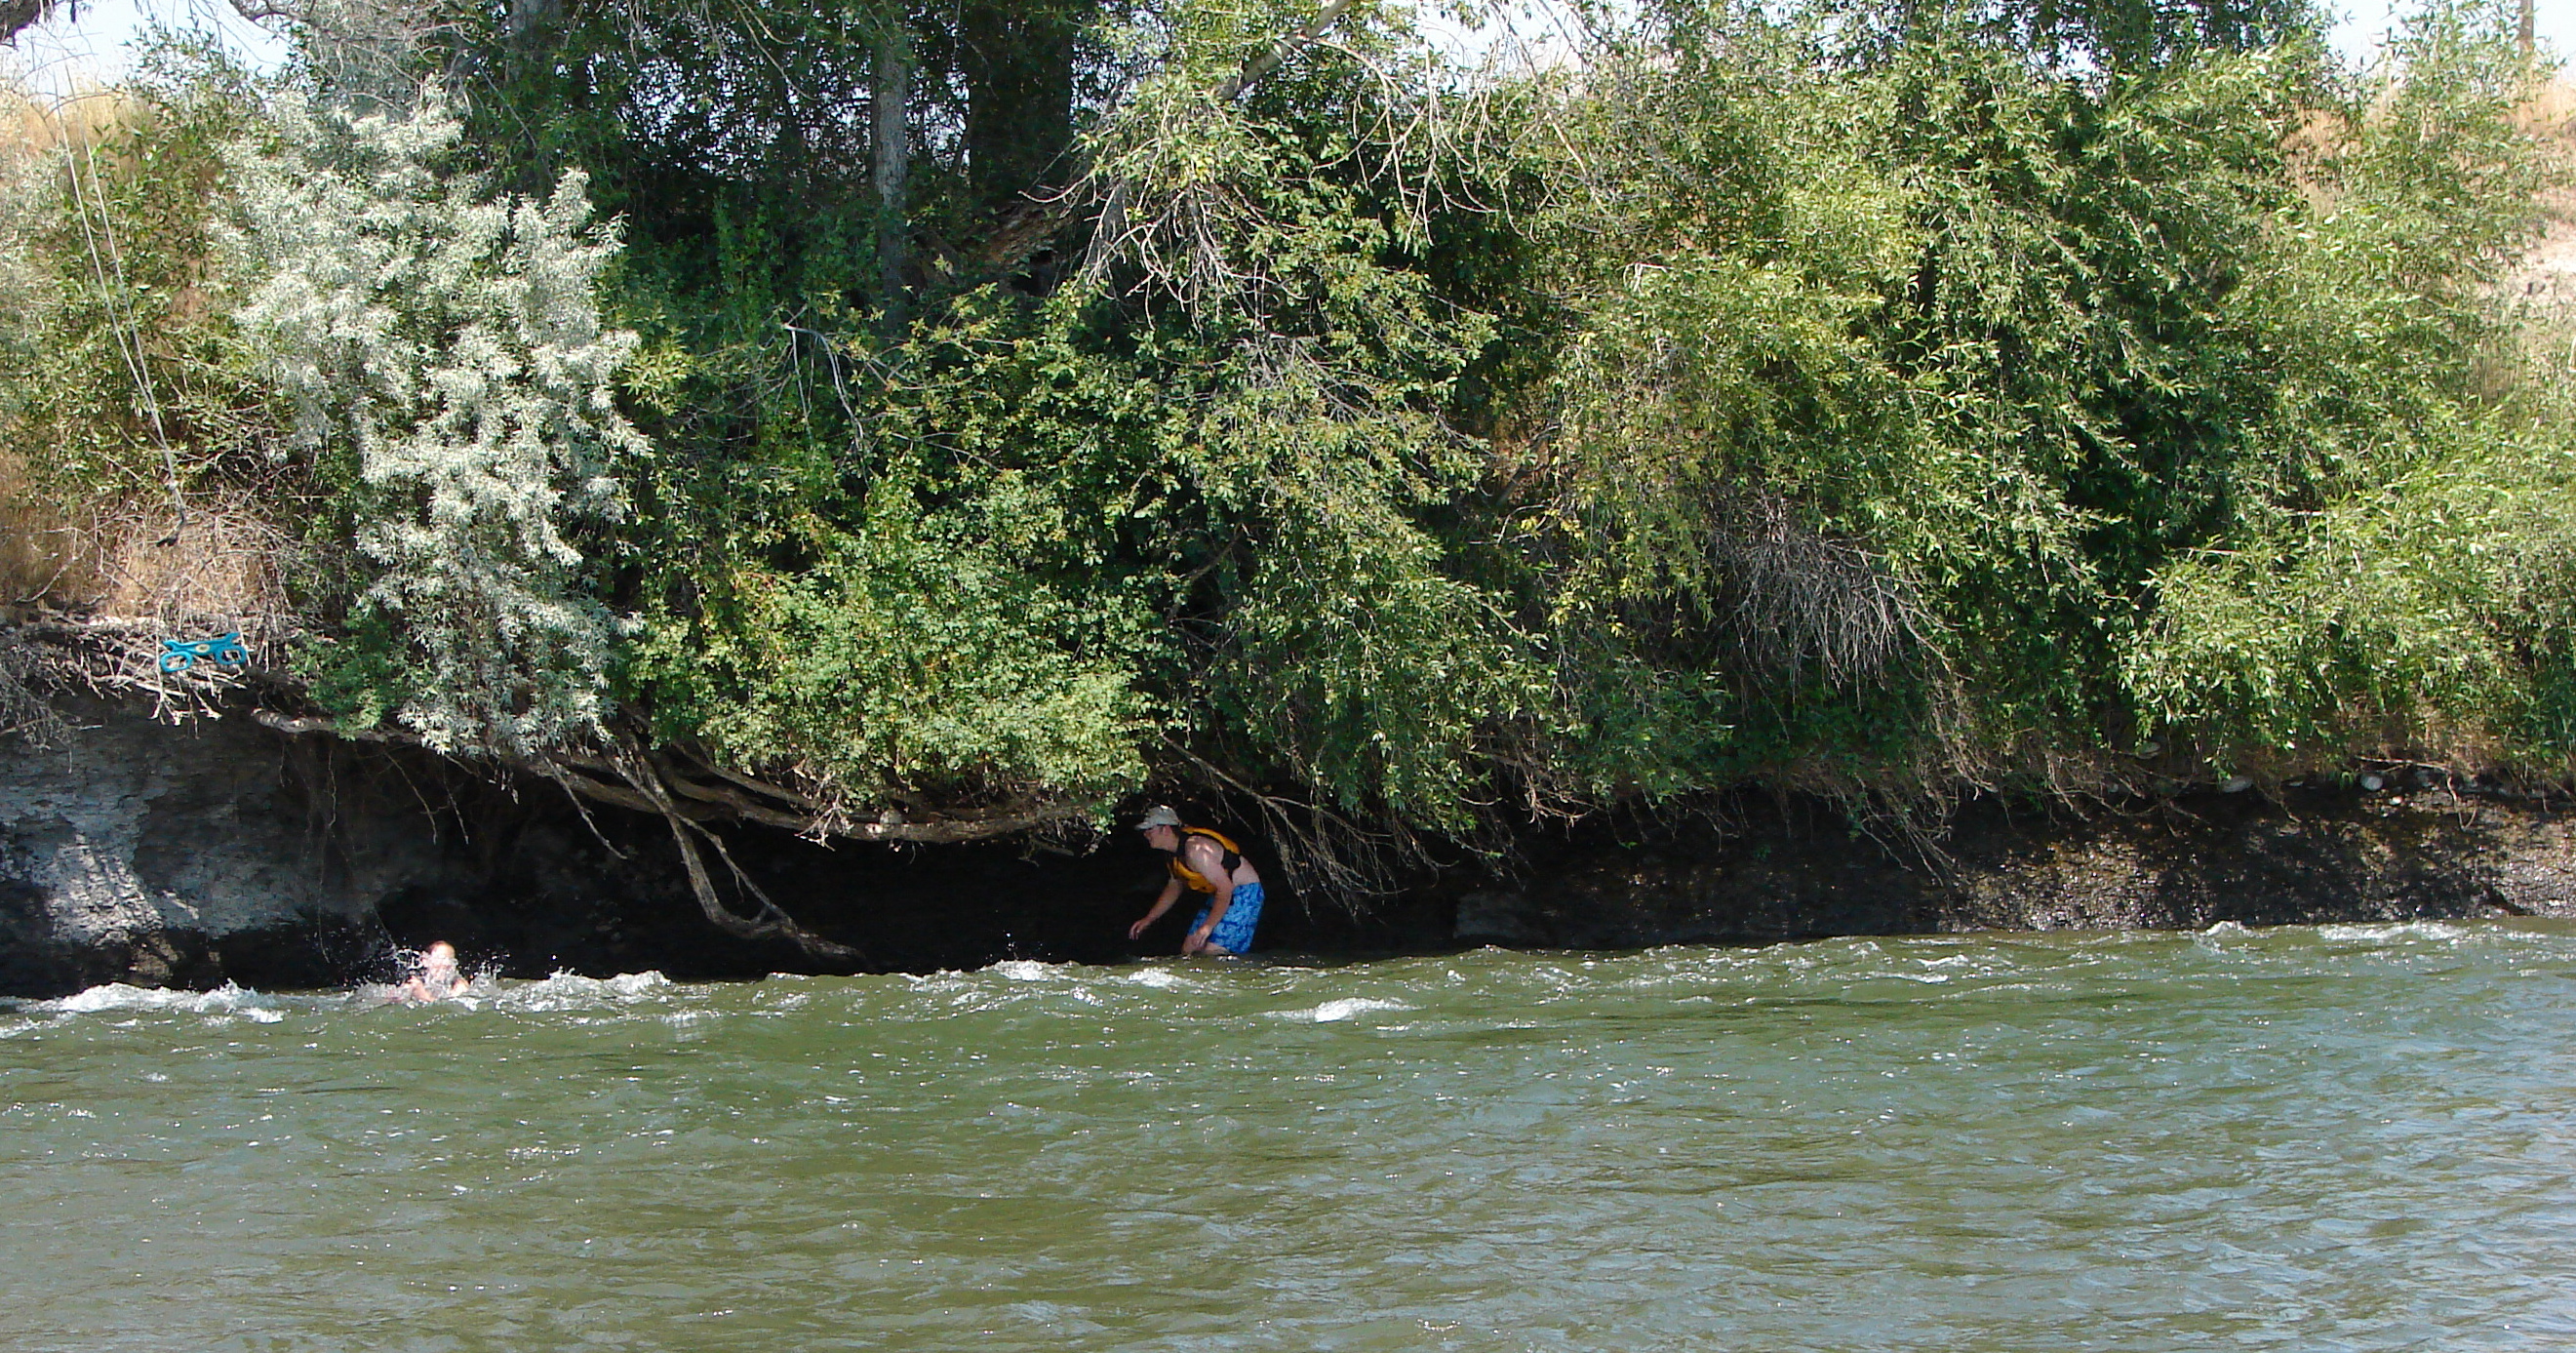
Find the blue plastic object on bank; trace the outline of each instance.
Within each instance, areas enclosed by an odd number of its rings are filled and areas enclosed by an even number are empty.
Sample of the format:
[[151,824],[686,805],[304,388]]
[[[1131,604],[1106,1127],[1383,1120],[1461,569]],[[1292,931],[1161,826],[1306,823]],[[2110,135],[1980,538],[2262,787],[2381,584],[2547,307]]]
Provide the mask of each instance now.
[[159,660],[160,671],[169,674],[184,673],[201,660],[210,661],[222,666],[237,667],[246,665],[248,658],[247,649],[240,643],[240,633],[236,631],[204,640],[163,640],[164,651]]

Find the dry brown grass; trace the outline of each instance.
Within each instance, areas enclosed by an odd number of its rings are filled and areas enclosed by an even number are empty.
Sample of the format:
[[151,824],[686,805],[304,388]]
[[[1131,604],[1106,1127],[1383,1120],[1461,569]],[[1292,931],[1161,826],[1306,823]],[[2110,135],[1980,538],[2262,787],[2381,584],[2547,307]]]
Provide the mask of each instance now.
[[165,635],[237,628],[255,642],[281,633],[290,624],[281,563],[294,543],[276,527],[245,510],[202,502],[192,504],[184,529],[177,529],[168,509],[131,510],[106,518],[97,537],[96,561],[100,586],[99,610],[106,616],[132,621]]
[[30,482],[23,459],[14,451],[0,447],[0,604],[15,608],[49,605],[79,607],[96,593],[95,579],[81,565],[86,551],[69,515]]
[[2497,390],[2519,387],[2512,397],[2527,401],[2532,391],[2555,391],[2576,371],[2576,87],[2553,82],[2525,105],[2516,118],[2520,127],[2540,139],[2557,160],[2557,169],[2568,180],[2544,190],[2539,200],[2543,215],[2541,233],[2501,279],[2497,294],[2521,330],[2522,340],[2518,362],[2495,372]]
[[[59,493],[40,471],[45,448],[30,443],[26,431],[0,424],[0,616],[46,611],[82,614],[166,635],[239,629],[252,639],[281,635],[289,625],[281,563],[294,541],[251,510],[247,499],[194,489],[188,496],[185,522],[159,485],[138,484],[114,497]],[[20,89],[0,88],[0,172],[37,177],[53,172],[63,148],[96,147],[147,114],[133,99],[111,89],[89,89],[63,100],[39,99]]]
[[128,95],[110,87],[84,86],[67,98],[55,99],[38,96],[20,87],[0,87],[0,152],[50,152],[64,147],[97,145],[115,131],[131,127],[145,114],[144,106]]
[[[2525,255],[2524,266],[2515,279],[2525,291],[2541,290],[2575,294],[2569,285],[2576,282],[2576,185],[2562,185],[2545,191],[2541,200],[2548,217],[2544,237]],[[2539,139],[2560,158],[2561,168],[2576,167],[2576,87],[2554,81],[2525,103],[2515,116],[2516,125]]]
[[292,624],[284,586],[283,562],[295,544],[285,533],[239,504],[192,497],[183,529],[167,502],[67,508],[28,482],[22,462],[12,453],[0,450],[0,603],[22,614],[43,610],[78,612],[167,635],[238,628],[254,640],[282,636]]
[[2526,131],[2576,144],[2576,88],[2563,81],[2554,81],[2539,90],[2518,109],[2515,116],[2515,123]]

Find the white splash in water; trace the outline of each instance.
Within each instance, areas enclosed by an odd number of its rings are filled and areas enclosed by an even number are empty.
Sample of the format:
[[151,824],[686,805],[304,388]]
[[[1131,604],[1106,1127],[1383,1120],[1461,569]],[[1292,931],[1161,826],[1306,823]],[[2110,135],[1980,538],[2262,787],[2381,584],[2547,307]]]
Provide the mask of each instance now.
[[231,983],[207,992],[138,987],[111,982],[53,1001],[33,1003],[29,1008],[69,1015],[127,1011],[160,1011],[217,1015],[242,1014],[265,1024],[284,1018],[272,998]]
[[2422,939],[2450,942],[2466,938],[2469,932],[2458,926],[2437,922],[2406,922],[2373,924],[2329,924],[2319,926],[2316,933],[2321,939],[2332,942],[2386,942],[2410,939]]
[[667,999],[677,988],[658,970],[639,973],[623,974],[602,980],[561,972],[521,986],[505,987],[493,994],[491,1003],[498,1009],[525,1012],[568,1011]]
[[1347,1021],[1362,1013],[1377,1011],[1407,1011],[1415,1008],[1403,1002],[1370,998],[1342,998],[1324,1002],[1309,1010],[1274,1012],[1282,1018],[1323,1023]]

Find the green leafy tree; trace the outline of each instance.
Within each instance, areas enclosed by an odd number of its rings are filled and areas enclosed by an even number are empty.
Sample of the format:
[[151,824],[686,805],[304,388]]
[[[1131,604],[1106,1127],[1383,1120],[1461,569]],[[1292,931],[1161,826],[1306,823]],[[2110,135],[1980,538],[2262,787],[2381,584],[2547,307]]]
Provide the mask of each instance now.
[[616,622],[583,583],[569,522],[615,518],[624,506],[612,462],[649,450],[613,404],[611,381],[636,348],[634,335],[602,327],[593,291],[616,241],[591,223],[582,177],[569,173],[545,200],[492,193],[452,161],[461,128],[431,91],[412,114],[351,117],[280,96],[268,109],[273,136],[237,142],[230,157],[240,222],[223,236],[242,297],[234,319],[293,408],[292,439],[338,482],[357,546],[373,566],[328,679],[365,714],[394,717],[434,747],[530,756],[597,730]]
[[[657,733],[661,760],[617,739],[628,804],[660,775],[692,802],[867,839],[956,839],[1085,815],[1142,788],[1232,795],[1349,857],[1427,830],[1473,841],[1520,814],[1696,801],[1747,783],[1828,791],[1856,805],[1936,805],[1965,786],[2102,793],[2213,768],[2329,766],[2380,754],[2544,768],[2576,749],[2564,372],[2496,300],[2497,279],[2530,237],[2544,158],[2513,117],[2532,76],[2489,0],[2438,6],[2377,76],[2338,69],[2312,9],[2278,0],[1963,7],[1898,0],[1600,7],[1578,68],[1468,72],[1443,62],[1402,8],[1348,0],[923,5],[857,0],[788,12],[527,2],[424,33],[421,47],[468,108],[365,119],[282,101],[189,209],[231,211],[236,300],[201,332],[245,446],[274,418],[325,568],[309,598],[323,698],[446,745],[536,759],[628,710]],[[40,292],[69,276],[55,243],[13,235]],[[75,362],[103,401],[117,389],[94,344]]]

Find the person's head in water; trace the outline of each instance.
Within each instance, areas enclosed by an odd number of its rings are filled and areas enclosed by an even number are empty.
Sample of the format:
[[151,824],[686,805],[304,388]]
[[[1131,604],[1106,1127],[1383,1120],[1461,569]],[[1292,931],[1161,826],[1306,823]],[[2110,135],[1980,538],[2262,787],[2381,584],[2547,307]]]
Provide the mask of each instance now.
[[1162,852],[1177,854],[1182,844],[1181,819],[1169,806],[1157,805],[1148,810],[1138,825],[1149,846]]
[[393,999],[408,1002],[436,1001],[463,994],[471,985],[470,979],[461,973],[456,949],[447,941],[435,941],[419,953],[415,972],[393,992]]

